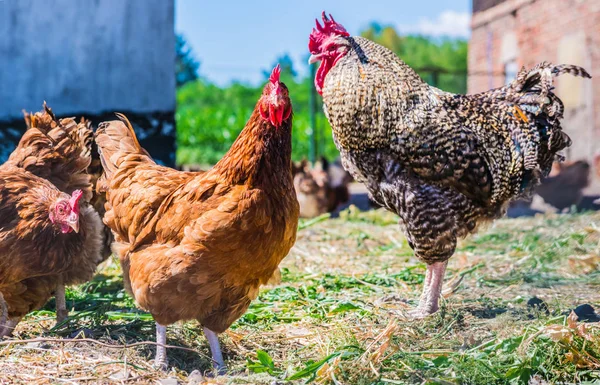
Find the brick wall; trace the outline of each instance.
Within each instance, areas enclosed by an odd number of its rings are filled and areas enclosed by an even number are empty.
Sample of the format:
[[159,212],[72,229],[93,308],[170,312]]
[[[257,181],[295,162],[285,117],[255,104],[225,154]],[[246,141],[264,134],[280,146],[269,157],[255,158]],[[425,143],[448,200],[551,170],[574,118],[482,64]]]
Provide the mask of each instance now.
[[[566,109],[564,127],[573,140],[573,145],[566,154],[570,160],[584,159],[592,163],[593,156],[600,151],[600,0],[507,0],[483,11],[473,13],[472,21],[472,33],[470,42],[468,63],[469,69],[468,89],[470,93],[483,91],[492,87],[498,87],[505,83],[505,69],[512,65],[530,67],[542,61],[582,65],[595,77],[591,81],[572,78],[566,74],[556,81],[556,92],[564,100]],[[596,178],[592,190],[600,193],[600,182]]]

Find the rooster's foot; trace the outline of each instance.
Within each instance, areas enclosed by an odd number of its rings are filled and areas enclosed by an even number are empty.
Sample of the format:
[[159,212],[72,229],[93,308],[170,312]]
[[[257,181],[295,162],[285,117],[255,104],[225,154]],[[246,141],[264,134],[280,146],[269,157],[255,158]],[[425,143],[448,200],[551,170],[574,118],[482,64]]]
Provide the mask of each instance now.
[[407,313],[407,318],[410,320],[414,320],[423,319],[437,312],[437,309],[434,310],[432,309],[417,308],[412,310]]

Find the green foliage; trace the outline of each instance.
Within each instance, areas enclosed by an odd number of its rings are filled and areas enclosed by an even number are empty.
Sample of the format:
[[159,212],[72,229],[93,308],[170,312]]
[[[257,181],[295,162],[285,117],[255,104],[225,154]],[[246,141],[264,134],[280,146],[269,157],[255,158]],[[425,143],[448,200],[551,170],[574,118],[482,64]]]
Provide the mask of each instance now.
[[[189,82],[178,89],[176,121],[178,134],[177,164],[199,164],[210,165],[216,163],[226,152],[244,126],[261,94],[264,83],[258,86],[253,86],[236,83],[224,88],[219,87],[204,79]],[[424,80],[446,91],[464,93],[466,89],[467,41],[458,39],[436,39],[419,36],[400,36],[393,27],[374,24],[361,34],[391,49],[420,74]],[[311,132],[309,109],[310,92],[313,85],[313,79],[309,76],[299,79],[290,56],[286,54],[277,59],[282,69],[281,79],[288,87],[294,108],[293,159],[298,160],[308,157]],[[331,129],[322,109],[322,99],[317,96],[317,129],[317,141],[320,145],[316,155],[323,155],[329,159],[335,159],[339,154],[333,143]],[[265,82],[273,66],[263,71]],[[191,57],[188,49],[183,57]]]
[[178,34],[176,37],[176,83],[177,87],[181,86],[186,83],[198,79],[198,70],[200,63],[195,59],[191,49],[188,45],[183,35]]
[[[264,83],[257,87],[235,83],[226,88],[221,88],[203,79],[199,79],[180,88],[177,93],[177,109],[176,116],[178,148],[177,164],[214,164],[224,155],[245,125],[261,95]],[[307,77],[301,80],[296,80],[291,62],[281,59],[282,69],[281,79],[288,87],[293,106],[293,160],[300,160],[308,156],[311,130],[309,111],[309,99],[313,80]],[[323,141],[325,148],[319,151],[331,160],[339,156],[332,139],[331,129],[322,111],[322,101],[317,97],[317,125],[325,137]],[[271,70],[265,72],[265,82]]]
[[247,368],[254,373],[267,373],[273,376],[281,374],[282,372],[281,370],[275,367],[273,360],[268,353],[260,349],[256,351],[257,362],[249,358],[247,360]]

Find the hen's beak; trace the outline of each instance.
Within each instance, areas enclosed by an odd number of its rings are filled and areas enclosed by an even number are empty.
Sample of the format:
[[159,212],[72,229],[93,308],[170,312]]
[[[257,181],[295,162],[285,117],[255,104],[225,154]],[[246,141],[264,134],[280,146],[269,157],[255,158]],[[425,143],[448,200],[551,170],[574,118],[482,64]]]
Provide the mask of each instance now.
[[308,63],[309,65],[320,61],[322,60],[320,54],[311,54],[309,58]]
[[69,217],[67,221],[67,223],[77,234],[79,231],[79,219],[77,215],[72,213]]

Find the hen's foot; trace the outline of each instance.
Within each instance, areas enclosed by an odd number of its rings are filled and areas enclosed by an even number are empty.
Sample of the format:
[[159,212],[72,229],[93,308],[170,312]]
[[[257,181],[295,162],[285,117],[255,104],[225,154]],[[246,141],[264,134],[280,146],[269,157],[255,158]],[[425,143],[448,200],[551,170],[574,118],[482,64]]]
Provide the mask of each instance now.
[[168,371],[168,362],[165,356],[160,358],[157,356],[154,361],[152,365],[152,367],[156,369],[161,371],[166,372]]

